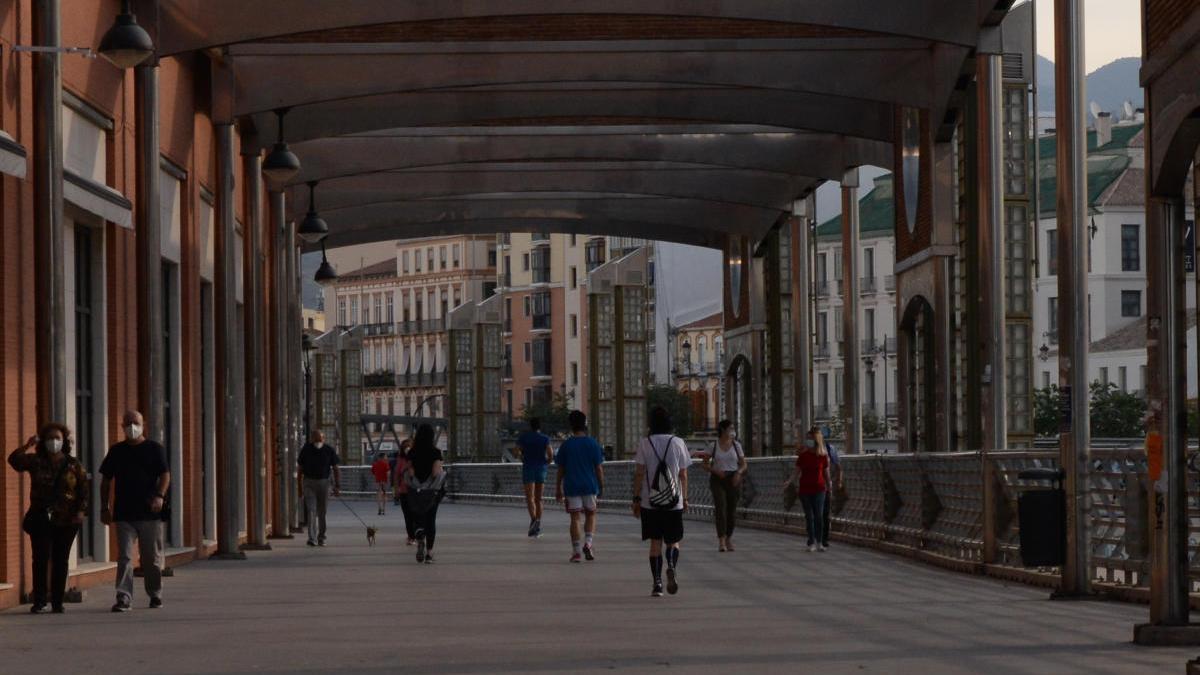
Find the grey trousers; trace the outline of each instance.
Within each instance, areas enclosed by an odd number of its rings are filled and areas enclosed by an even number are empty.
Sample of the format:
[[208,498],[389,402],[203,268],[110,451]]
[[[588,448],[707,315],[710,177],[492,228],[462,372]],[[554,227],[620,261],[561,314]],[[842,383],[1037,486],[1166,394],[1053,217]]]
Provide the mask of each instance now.
[[128,601],[132,598],[134,583],[134,568],[132,564],[132,556],[136,539],[146,592],[152,598],[161,597],[162,585],[161,574],[164,563],[161,532],[163,523],[158,520],[150,521],[118,521],[116,525],[117,529],[118,561],[116,581],[116,595]]
[[330,479],[313,479],[305,478],[303,482],[304,498],[307,515],[308,542],[324,542],[326,538],[326,519],[328,498],[330,490]]

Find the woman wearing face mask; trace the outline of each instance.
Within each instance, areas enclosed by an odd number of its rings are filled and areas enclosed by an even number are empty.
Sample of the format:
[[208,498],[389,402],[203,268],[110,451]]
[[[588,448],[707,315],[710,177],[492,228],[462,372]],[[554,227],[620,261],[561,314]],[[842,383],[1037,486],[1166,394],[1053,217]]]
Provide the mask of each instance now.
[[823,512],[826,488],[829,483],[829,456],[821,433],[814,427],[807,432],[803,445],[799,449],[793,474],[784,484],[785,488],[794,484],[805,513],[808,551],[825,551],[828,547],[821,544],[822,540]]
[[23,520],[22,528],[30,536],[33,574],[33,600],[32,613],[43,613],[46,608],[48,595],[53,612],[62,613],[68,570],[69,554],[88,507],[90,481],[81,464],[71,455],[70,429],[63,424],[51,423],[9,455],[8,462],[15,470],[28,472],[30,476],[30,507]]
[[747,470],[747,465],[742,447],[738,443],[730,420],[721,420],[718,425],[718,438],[714,443],[712,450],[704,459],[704,467],[711,475],[709,482],[713,500],[714,519],[716,527],[720,552],[735,551],[731,537],[734,528],[737,506],[739,502],[742,479]]

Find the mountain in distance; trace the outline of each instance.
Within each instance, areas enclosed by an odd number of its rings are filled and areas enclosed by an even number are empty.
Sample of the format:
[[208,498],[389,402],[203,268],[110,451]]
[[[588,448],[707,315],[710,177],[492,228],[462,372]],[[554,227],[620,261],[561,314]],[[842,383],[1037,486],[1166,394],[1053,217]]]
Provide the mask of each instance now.
[[[1086,79],[1085,106],[1095,101],[1102,111],[1112,112],[1117,117],[1121,116],[1123,102],[1129,100],[1135,108],[1144,107],[1144,94],[1139,82],[1140,57],[1126,57],[1114,61],[1088,74]],[[1055,103],[1054,63],[1039,54],[1037,63],[1038,109],[1043,112],[1053,112]]]

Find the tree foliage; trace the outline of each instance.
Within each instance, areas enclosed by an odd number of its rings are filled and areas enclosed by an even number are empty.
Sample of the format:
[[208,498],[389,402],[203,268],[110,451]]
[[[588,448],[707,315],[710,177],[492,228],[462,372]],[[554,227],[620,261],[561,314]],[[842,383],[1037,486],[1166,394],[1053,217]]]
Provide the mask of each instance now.
[[[1146,401],[1137,395],[1122,391],[1113,383],[1104,384],[1094,380],[1089,387],[1090,428],[1093,436],[1104,438],[1140,438],[1145,432],[1143,421],[1146,411]],[[1061,421],[1060,412],[1062,396],[1058,386],[1053,384],[1048,387],[1034,390],[1035,433],[1040,436],[1058,435]]]
[[555,392],[549,400],[538,400],[522,408],[522,419],[527,422],[534,418],[539,418],[542,431],[547,434],[565,434],[568,430],[568,416],[571,410],[570,406],[572,395],[565,392]]

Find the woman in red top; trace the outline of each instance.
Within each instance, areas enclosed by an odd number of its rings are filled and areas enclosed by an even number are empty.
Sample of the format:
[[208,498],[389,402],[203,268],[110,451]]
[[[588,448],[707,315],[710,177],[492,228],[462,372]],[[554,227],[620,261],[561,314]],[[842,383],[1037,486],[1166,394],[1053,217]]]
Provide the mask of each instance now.
[[805,513],[808,542],[807,548],[809,552],[827,550],[827,546],[819,545],[822,540],[823,513],[826,487],[829,483],[829,456],[821,433],[814,427],[807,432],[803,445],[798,448],[795,470],[784,486],[795,485]]
[[371,466],[371,471],[375,480],[378,506],[378,515],[385,515],[385,505],[389,480],[390,466],[385,454],[380,452]]
[[399,453],[396,458],[396,462],[393,468],[392,479],[393,487],[404,517],[407,536],[407,545],[415,545],[414,525],[415,521],[410,513],[408,500],[406,496],[408,491],[408,486],[403,476],[410,465],[408,453],[412,445],[412,439],[406,439],[401,442]]

